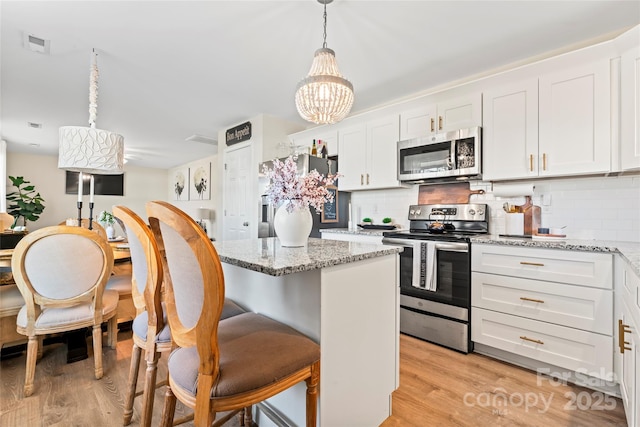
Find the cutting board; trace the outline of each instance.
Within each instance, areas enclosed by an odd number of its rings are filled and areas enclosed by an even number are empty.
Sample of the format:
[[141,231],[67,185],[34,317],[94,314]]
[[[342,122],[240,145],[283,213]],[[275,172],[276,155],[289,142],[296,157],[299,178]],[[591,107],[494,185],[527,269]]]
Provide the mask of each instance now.
[[485,190],[470,190],[470,184],[467,182],[463,182],[459,183],[453,183],[426,185],[421,185],[419,189],[418,204],[438,204],[461,203],[469,203],[470,196],[474,194],[484,194]]

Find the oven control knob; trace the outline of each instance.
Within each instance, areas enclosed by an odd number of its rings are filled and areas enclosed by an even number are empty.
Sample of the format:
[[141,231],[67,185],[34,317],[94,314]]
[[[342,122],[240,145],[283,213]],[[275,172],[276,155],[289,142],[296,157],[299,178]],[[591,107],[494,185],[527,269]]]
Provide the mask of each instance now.
[[411,216],[415,215],[415,210],[411,209],[409,213]]
[[482,216],[484,214],[484,210],[480,209],[477,211],[478,215]]
[[473,216],[474,215],[476,214],[476,211],[473,209],[469,209],[468,213]]
[[416,216],[419,216],[421,214],[421,210],[419,209],[415,211]]

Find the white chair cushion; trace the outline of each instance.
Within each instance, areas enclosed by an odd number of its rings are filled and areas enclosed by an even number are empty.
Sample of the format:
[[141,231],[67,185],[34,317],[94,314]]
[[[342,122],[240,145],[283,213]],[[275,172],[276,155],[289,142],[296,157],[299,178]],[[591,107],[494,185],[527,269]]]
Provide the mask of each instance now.
[[124,274],[112,275],[109,279],[105,287],[106,290],[114,290],[121,294],[127,295],[132,293],[132,274]]
[[[84,303],[76,306],[63,308],[45,308],[35,322],[36,329],[47,329],[48,328],[89,321],[93,320],[92,303]],[[105,290],[103,296],[103,316],[107,316],[117,310],[119,295],[117,291],[109,290]],[[24,306],[18,314],[16,322],[17,326],[22,327],[27,327],[27,319],[26,306]]]
[[25,303],[23,298],[19,290],[16,285],[7,285],[3,286],[0,286],[0,317],[3,317],[17,314],[21,308]]

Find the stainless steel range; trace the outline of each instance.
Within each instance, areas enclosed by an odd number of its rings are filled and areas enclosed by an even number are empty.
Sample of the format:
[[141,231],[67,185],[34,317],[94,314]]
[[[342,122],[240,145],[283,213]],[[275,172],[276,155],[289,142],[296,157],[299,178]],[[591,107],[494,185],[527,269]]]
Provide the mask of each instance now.
[[383,244],[401,245],[405,249],[400,255],[400,331],[407,334],[466,353],[472,351],[473,345],[470,339],[471,277],[471,253],[470,236],[488,233],[488,206],[484,204],[439,204],[437,205],[412,205],[409,209],[410,231],[384,232]]

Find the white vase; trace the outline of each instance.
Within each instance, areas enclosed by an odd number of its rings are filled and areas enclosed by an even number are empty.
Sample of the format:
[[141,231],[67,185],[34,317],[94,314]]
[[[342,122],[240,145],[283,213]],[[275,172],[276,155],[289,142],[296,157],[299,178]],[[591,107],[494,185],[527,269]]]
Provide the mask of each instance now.
[[112,225],[107,225],[107,226],[105,229],[107,236],[107,238],[111,240],[114,239],[115,239],[115,230]]
[[293,210],[293,212],[288,212],[287,209],[289,202],[284,202],[277,210],[274,219],[274,227],[276,234],[280,241],[281,246],[286,247],[300,247],[305,246],[312,228],[313,219],[308,207]]

